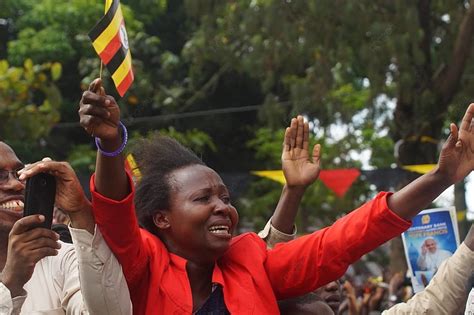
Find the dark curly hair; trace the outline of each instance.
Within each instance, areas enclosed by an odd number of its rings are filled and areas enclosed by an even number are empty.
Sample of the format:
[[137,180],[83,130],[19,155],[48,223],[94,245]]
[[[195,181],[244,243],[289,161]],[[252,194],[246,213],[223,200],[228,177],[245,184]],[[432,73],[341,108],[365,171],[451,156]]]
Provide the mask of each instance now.
[[170,174],[174,171],[181,168],[192,165],[206,165],[195,153],[172,138],[157,134],[148,139],[142,139],[136,145],[133,153],[142,175],[141,179],[137,185],[135,199],[136,214],[140,225],[150,232],[158,236],[156,227],[153,221],[153,216],[160,210],[164,210],[169,208],[169,201],[172,184],[170,180]]

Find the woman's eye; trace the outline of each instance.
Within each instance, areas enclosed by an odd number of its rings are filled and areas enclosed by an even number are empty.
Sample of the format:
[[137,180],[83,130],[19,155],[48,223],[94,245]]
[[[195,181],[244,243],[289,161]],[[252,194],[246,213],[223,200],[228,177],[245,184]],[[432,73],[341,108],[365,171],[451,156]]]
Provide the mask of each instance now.
[[224,197],[221,197],[221,199],[225,204],[229,204],[231,202],[230,197],[226,196],[222,196]]
[[207,202],[209,200],[209,196],[202,196],[197,198],[196,197],[195,201],[202,202]]

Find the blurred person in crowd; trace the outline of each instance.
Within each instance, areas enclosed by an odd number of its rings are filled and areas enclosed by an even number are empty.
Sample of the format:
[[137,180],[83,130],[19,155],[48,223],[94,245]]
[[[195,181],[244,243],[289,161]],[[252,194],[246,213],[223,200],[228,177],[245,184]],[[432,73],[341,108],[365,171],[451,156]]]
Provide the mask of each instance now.
[[[304,122],[302,115],[292,119],[290,125],[286,131],[286,136],[285,143],[295,143],[295,150],[283,150],[281,159],[282,163],[282,168],[286,182],[283,188],[280,198],[273,215],[267,223],[264,229],[257,234],[267,243],[267,248],[271,249],[278,243],[287,242],[296,238],[296,228],[294,223],[300,202],[303,195],[307,188],[318,179],[320,168],[320,145],[316,144],[313,148],[312,153],[311,160],[308,159],[308,144],[304,144],[303,139],[309,139],[309,129]],[[339,281],[333,281],[304,296],[282,301],[278,303],[282,314],[304,314],[314,306],[314,310],[322,313],[321,304],[326,303],[337,315],[342,298],[342,291]],[[301,134],[298,138],[298,130]]]
[[[120,111],[114,98],[97,94],[100,81],[96,80],[82,96],[79,113],[82,127],[97,138],[98,148],[96,172],[91,181],[92,204],[96,222],[110,247],[120,261],[129,286],[134,312],[138,314],[166,314],[180,312],[187,314],[213,312],[244,314],[250,311],[263,314],[278,313],[277,300],[300,296],[339,278],[349,265],[371,250],[404,231],[410,226],[409,220],[424,208],[448,186],[463,179],[474,167],[474,132],[470,127],[474,110],[474,104],[468,108],[459,131],[455,124],[450,124],[451,134],[441,152],[438,165],[433,171],[422,176],[396,193],[383,193],[327,228],[267,250],[264,242],[252,232],[232,237],[238,218],[226,187],[217,173],[208,167],[191,151],[170,138],[158,137],[142,141],[137,161],[143,175],[135,191],[131,178],[124,170],[123,150],[126,138],[126,127],[119,123]],[[286,131],[284,150],[295,152],[302,149],[307,152],[308,141],[303,130],[307,128],[307,123],[297,130],[296,142],[291,140],[291,128]]]
[[298,297],[284,300],[279,302],[279,306],[280,314],[285,315],[332,315],[336,314],[332,308],[323,300],[321,298],[318,294],[314,293],[311,293]]
[[347,307],[347,311],[349,315],[359,315],[361,307],[359,302],[358,297],[356,290],[350,281],[346,280],[343,285],[343,289],[344,289],[346,295]]
[[451,252],[443,249],[438,248],[438,243],[433,237],[425,239],[421,248],[421,254],[417,260],[417,264],[420,270],[425,270],[432,271],[436,272],[443,261],[453,255]]
[[[35,227],[44,220],[44,216],[36,215],[23,217],[25,180],[34,174],[27,171],[12,149],[6,144],[0,141],[0,247],[0,314],[36,314],[40,313],[57,314],[87,314],[88,310],[95,314],[126,314],[116,312],[117,292],[103,292],[103,297],[95,291],[89,304],[84,303],[80,288],[78,268],[89,269],[84,279],[100,279],[103,275],[87,265],[95,254],[82,253],[84,265],[79,261],[73,246],[59,241],[59,235],[51,230]],[[69,173],[60,172],[57,168],[53,173],[56,177],[57,190],[56,203],[70,211],[72,226],[90,230],[94,228],[94,223],[90,208],[90,203],[86,198],[69,165],[61,164],[65,168],[69,167]],[[91,245],[82,243],[77,245],[90,250]],[[52,163],[49,158],[34,165]],[[115,261],[115,268],[120,270],[120,266]],[[90,291],[94,291],[96,287],[87,287]],[[126,287],[126,283],[122,281],[122,287]],[[128,310],[130,313],[130,305],[128,301]],[[75,216],[74,212],[82,214]],[[101,246],[106,246],[104,241]]]

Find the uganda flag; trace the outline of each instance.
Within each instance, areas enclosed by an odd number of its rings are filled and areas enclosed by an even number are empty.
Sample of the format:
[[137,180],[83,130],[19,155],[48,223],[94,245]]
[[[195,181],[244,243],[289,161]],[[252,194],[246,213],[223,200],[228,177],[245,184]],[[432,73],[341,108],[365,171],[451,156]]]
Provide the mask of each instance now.
[[125,169],[131,173],[133,181],[135,184],[139,182],[141,180],[142,176],[141,172],[134,158],[134,157],[131,153],[129,154],[128,154],[125,160]]
[[132,62],[124,20],[119,0],[106,0],[105,9],[105,14],[92,30],[88,33],[93,46],[98,55],[109,71],[120,96],[124,95],[130,86],[134,79],[132,67]]

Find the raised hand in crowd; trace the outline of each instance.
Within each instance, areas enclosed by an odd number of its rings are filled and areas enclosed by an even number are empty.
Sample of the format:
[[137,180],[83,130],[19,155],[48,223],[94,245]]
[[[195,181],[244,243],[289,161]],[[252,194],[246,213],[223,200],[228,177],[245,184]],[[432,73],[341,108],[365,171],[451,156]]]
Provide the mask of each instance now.
[[365,305],[366,307],[367,314],[370,314],[370,312],[375,311],[379,311],[382,300],[384,298],[386,290],[383,287],[377,286],[372,289],[370,293],[370,297],[367,304]]
[[346,295],[348,302],[348,314],[351,315],[359,315],[360,311],[360,306],[357,297],[356,291],[354,287],[351,283],[350,281],[346,280],[343,285],[343,288],[346,294]]
[[309,125],[301,115],[292,119],[290,126],[286,128],[285,133],[282,154],[282,167],[286,182],[279,201],[271,221],[274,228],[283,233],[288,234],[293,233],[295,219],[301,199],[307,187],[317,180],[320,172],[320,145],[316,144],[313,149],[310,157],[309,150]]
[[401,301],[401,294],[400,290],[402,287],[404,281],[404,277],[402,273],[400,272],[396,272],[391,278],[389,282],[388,292],[389,296],[389,306],[391,306],[397,303],[397,301]]
[[450,126],[451,133],[444,145],[440,154],[438,163],[434,170],[422,176],[389,197],[388,202],[389,208],[403,218],[410,219],[427,206],[448,187],[466,177],[474,168],[474,130],[472,121],[474,114],[474,104],[471,104],[467,109],[462,120],[459,130],[453,122]]
[[[112,156],[106,156],[103,154],[97,154],[97,162],[95,182],[97,188],[103,195],[119,201],[128,194],[129,190],[126,174],[123,168],[124,158],[119,149],[124,147],[126,139],[124,133],[121,134],[121,130],[127,130],[121,127],[120,122],[120,109],[114,98],[110,95],[106,95],[100,79],[96,79],[89,85],[89,90],[83,93],[79,106],[80,125],[91,135],[97,138],[97,142],[103,151],[112,152],[120,152]],[[114,186],[109,184],[114,182]]]
[[320,171],[320,145],[316,144],[313,148],[311,157],[309,153],[309,125],[302,116],[298,116],[292,119],[290,126],[285,131],[282,155],[281,159],[283,172],[285,176],[287,186],[292,188],[297,187],[305,188],[315,182],[319,175]]
[[120,110],[115,100],[112,96],[105,94],[101,79],[95,79],[90,85],[88,91],[84,91],[80,104],[79,112],[80,118],[80,123],[91,136],[95,136],[103,140],[115,140],[120,137],[118,130],[120,118]]

